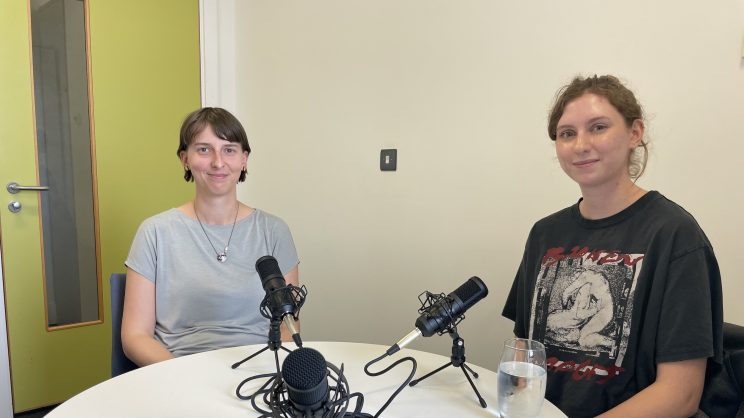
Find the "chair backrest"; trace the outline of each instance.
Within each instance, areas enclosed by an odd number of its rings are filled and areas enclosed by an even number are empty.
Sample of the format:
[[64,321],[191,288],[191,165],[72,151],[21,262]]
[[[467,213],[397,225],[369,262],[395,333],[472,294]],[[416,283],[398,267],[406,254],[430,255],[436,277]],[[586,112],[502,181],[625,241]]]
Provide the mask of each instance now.
[[744,416],[744,366],[744,327],[724,322],[723,331],[723,340],[724,356],[723,363],[719,364],[709,359],[706,371],[706,380],[699,408],[712,418],[731,418]]
[[728,323],[724,323],[723,331],[724,349],[728,353],[728,357],[729,372],[735,387],[738,389],[740,404],[739,410],[736,415],[737,418],[744,417],[744,326],[737,325]]
[[110,276],[111,302],[112,349],[111,352],[111,378],[127,372],[136,369],[137,365],[127,358],[123,350],[121,338],[121,324],[123,313],[125,291],[126,279],[126,274],[122,273],[115,273]]

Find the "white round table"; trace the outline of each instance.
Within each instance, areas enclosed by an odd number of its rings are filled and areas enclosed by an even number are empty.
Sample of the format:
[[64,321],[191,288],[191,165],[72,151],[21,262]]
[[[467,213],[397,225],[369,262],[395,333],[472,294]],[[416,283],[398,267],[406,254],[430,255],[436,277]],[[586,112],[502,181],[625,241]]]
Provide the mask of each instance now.
[[[48,414],[47,418],[91,418],[172,417],[177,418],[200,417],[240,418],[260,416],[251,407],[250,402],[238,399],[234,391],[240,382],[253,375],[275,372],[274,352],[267,350],[234,370],[231,365],[267,346],[265,344],[223,349],[178,358],[135,370],[94,386],[63,403]],[[497,374],[489,370],[467,363],[480,377],[473,382],[488,404],[486,409],[481,407],[465,376],[459,368],[448,367],[412,387],[406,387],[383,413],[382,417],[498,417],[496,388]],[[367,376],[363,369],[365,364],[383,354],[388,347],[380,345],[339,342],[306,342],[304,346],[318,350],[328,361],[339,367],[343,364],[351,392],[361,392],[364,396],[363,412],[374,415],[410,372],[410,362],[405,362],[380,377]],[[371,371],[379,371],[396,360],[406,356],[414,357],[418,364],[415,379],[449,362],[449,357],[418,351],[405,349],[371,366]],[[541,418],[565,418],[564,414],[546,400],[541,413]],[[247,395],[258,389],[264,380],[260,379],[244,385],[242,393]],[[280,349],[279,360],[281,364],[287,353]],[[287,348],[293,349],[295,345],[287,344]]]

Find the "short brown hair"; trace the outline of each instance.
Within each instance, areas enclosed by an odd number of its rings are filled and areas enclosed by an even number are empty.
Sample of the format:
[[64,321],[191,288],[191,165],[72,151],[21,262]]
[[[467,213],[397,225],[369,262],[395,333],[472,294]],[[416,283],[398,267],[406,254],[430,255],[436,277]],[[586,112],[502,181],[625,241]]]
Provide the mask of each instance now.
[[[188,147],[193,141],[196,136],[204,130],[206,126],[210,126],[217,137],[230,142],[239,143],[243,151],[246,151],[249,155],[251,151],[248,141],[247,136],[243,127],[236,117],[226,110],[218,107],[205,107],[196,110],[188,115],[183,122],[180,131],[179,144],[177,154],[180,158],[181,152],[186,151]],[[185,181],[193,181],[193,177],[190,170],[185,170],[184,177]],[[242,171],[237,182],[243,182],[246,176],[246,172]]]

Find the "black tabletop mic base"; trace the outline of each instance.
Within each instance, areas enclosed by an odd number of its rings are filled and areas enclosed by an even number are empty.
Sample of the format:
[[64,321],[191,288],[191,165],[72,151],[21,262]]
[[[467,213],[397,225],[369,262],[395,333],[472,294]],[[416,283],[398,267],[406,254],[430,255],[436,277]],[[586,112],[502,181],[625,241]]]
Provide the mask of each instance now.
[[270,328],[268,336],[267,346],[243,359],[231,365],[232,370],[236,368],[267,350],[272,350],[275,354],[275,360],[278,375],[280,372],[277,350],[281,349],[289,353],[293,351],[282,346],[280,324],[281,326],[281,321],[272,320],[270,324]]
[[478,374],[469,367],[465,362],[465,349],[464,340],[460,338],[456,331],[450,329],[449,334],[453,340],[451,361],[420,378],[412,380],[409,384],[409,386],[414,386],[425,379],[443,370],[449,366],[457,367],[461,369],[479,401],[482,408],[487,408],[487,404],[485,400],[479,392],[470,376],[471,373],[474,378],[478,379]]

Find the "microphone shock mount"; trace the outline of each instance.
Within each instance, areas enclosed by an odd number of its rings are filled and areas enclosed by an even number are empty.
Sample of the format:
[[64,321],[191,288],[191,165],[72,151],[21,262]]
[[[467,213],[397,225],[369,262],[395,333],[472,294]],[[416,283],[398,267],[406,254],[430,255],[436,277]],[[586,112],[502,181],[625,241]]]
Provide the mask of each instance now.
[[445,309],[445,314],[449,320],[449,324],[441,330],[436,332],[439,335],[443,335],[457,329],[457,325],[464,319],[464,314],[457,316],[453,315],[453,311],[452,307],[453,299],[443,293],[436,294],[426,291],[421,293],[418,297],[421,306],[418,310],[418,314],[429,316],[436,318],[440,306]]
[[[288,283],[285,287],[278,288],[266,293],[260,304],[260,312],[263,317],[268,319],[281,321],[282,317],[292,311],[295,319],[299,318],[300,309],[304,305],[307,294],[307,288],[303,285],[299,287]],[[274,307],[271,300],[287,300],[292,301],[292,306],[289,310],[284,306]]]

